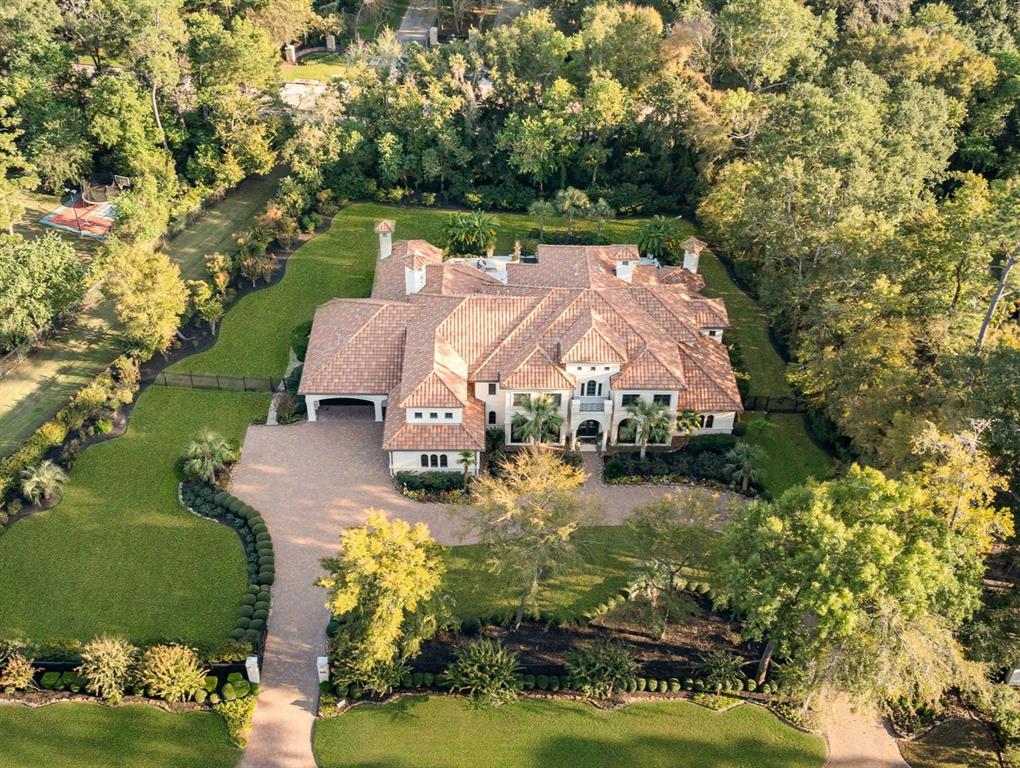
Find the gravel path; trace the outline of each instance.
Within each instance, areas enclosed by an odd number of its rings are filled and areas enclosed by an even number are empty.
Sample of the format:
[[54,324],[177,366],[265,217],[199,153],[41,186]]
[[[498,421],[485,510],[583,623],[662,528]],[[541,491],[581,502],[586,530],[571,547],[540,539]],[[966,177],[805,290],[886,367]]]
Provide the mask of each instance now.
[[855,711],[846,696],[839,696],[828,701],[821,714],[822,725],[828,745],[829,755],[826,764],[827,768],[910,768],[901,755],[895,739],[884,719],[872,711]]

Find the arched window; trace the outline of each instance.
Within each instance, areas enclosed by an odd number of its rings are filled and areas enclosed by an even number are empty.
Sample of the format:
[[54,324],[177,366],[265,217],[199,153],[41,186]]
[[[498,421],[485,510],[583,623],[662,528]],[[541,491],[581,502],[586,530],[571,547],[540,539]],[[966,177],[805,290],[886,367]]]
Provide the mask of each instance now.
[[702,416],[702,428],[712,428],[714,423],[714,414],[710,414]]
[[496,425],[496,411],[488,411],[488,425]]
[[597,382],[594,380],[589,380],[586,385],[586,396],[595,396],[596,392]]
[[439,455],[439,466],[444,468],[448,467],[448,458],[446,454]]
[[435,453],[430,456],[430,466],[434,468],[438,466],[438,457]]
[[429,459],[427,454],[421,454],[420,458],[420,462],[421,466],[427,468],[429,465]]

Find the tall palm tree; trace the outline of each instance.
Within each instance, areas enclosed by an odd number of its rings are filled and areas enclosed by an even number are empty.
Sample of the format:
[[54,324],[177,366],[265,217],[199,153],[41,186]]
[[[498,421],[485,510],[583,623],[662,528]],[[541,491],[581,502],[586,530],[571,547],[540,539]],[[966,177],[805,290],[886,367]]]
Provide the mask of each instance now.
[[535,200],[528,208],[528,214],[532,217],[538,219],[539,238],[540,242],[544,237],[545,219],[555,216],[557,211],[556,207],[552,202],[544,200]]
[[465,491],[468,486],[470,469],[476,465],[476,457],[474,452],[469,450],[459,451],[457,463],[463,467],[463,478]]
[[229,465],[236,461],[239,455],[237,449],[232,442],[215,432],[206,431],[191,441],[184,454],[184,472],[191,477],[211,483],[215,482],[218,474]]
[[34,504],[39,504],[44,500],[48,501],[59,492],[67,479],[67,475],[62,468],[50,460],[44,460],[40,464],[24,469],[21,474],[22,478],[21,488],[23,496]]
[[616,214],[615,210],[609,205],[605,198],[600,197],[591,207],[590,215],[597,220],[597,235],[602,236],[606,220],[615,218]]
[[495,219],[491,216],[480,211],[475,211],[468,213],[459,213],[451,214],[444,228],[444,234],[446,242],[446,253],[451,254],[461,254],[484,255],[489,254],[495,246],[497,229]]
[[639,398],[635,403],[626,406],[626,410],[631,414],[636,424],[636,440],[640,446],[640,459],[645,460],[647,446],[653,436],[664,433],[668,434],[673,422],[673,418],[669,408],[663,404],[650,402]]
[[760,466],[767,455],[765,451],[758,446],[752,445],[746,442],[742,442],[726,453],[726,469],[730,471],[733,482],[739,483],[742,492],[747,492],[750,482],[759,480],[762,472]]
[[521,411],[514,414],[512,424],[514,431],[527,442],[532,444],[544,442],[547,435],[554,434],[558,437],[563,423],[563,417],[558,406],[550,395],[541,395],[537,396],[525,395],[520,406]]
[[640,228],[638,235],[638,245],[641,253],[671,263],[680,249],[680,231],[674,220],[658,215]]
[[556,196],[555,201],[557,211],[567,219],[568,231],[568,236],[573,236],[573,229],[574,221],[577,217],[587,215],[591,208],[591,202],[586,193],[581,190],[572,187],[568,187],[559,191]]

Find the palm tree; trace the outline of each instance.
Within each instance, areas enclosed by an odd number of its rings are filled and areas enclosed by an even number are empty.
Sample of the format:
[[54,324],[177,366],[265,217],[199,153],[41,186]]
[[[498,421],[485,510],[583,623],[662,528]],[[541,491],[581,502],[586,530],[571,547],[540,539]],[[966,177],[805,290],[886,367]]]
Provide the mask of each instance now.
[[538,219],[539,237],[540,242],[544,237],[545,220],[555,215],[557,211],[556,206],[551,202],[544,200],[535,200],[528,208],[528,214],[532,217]]
[[32,503],[37,505],[44,501],[48,501],[59,492],[67,479],[67,475],[62,468],[50,460],[45,460],[36,466],[27,468],[21,472],[22,479],[21,488],[23,496]]
[[484,255],[491,253],[496,241],[496,223],[493,217],[480,211],[474,211],[470,213],[459,213],[451,214],[444,228],[444,234],[447,254],[461,254]]
[[211,483],[215,483],[218,473],[238,459],[238,451],[231,441],[214,432],[206,431],[191,441],[184,454],[184,471],[188,476]]
[[680,249],[680,231],[674,220],[658,215],[644,225],[638,232],[638,245],[641,253],[671,263]]
[[563,422],[563,417],[558,406],[550,395],[541,395],[537,396],[525,395],[522,399],[520,406],[522,412],[515,413],[512,420],[513,431],[525,441],[531,444],[545,442],[545,437],[550,434],[559,435]]
[[726,454],[727,463],[726,467],[732,474],[732,480],[736,483],[740,483],[742,493],[747,491],[751,482],[759,480],[761,472],[760,465],[766,457],[766,452],[758,446],[743,442],[737,445]]
[[587,215],[591,208],[591,203],[586,193],[581,190],[571,187],[567,187],[557,193],[555,200],[557,211],[567,219],[568,229],[568,236],[572,237],[574,220],[578,217]]
[[694,411],[688,410],[678,412],[676,423],[677,430],[686,436],[690,436],[691,434],[702,426],[702,418],[700,414]]
[[474,452],[469,450],[463,450],[459,452],[457,463],[463,467],[463,477],[465,491],[468,486],[470,469],[476,464],[476,457]]
[[653,436],[660,435],[664,432],[668,434],[673,422],[673,417],[668,407],[662,404],[651,402],[641,399],[625,407],[634,419],[636,424],[636,440],[640,446],[640,459],[645,460],[647,446]]
[[616,212],[608,203],[604,198],[600,197],[591,208],[590,215],[597,220],[597,233],[600,237],[603,232],[606,219],[615,218]]

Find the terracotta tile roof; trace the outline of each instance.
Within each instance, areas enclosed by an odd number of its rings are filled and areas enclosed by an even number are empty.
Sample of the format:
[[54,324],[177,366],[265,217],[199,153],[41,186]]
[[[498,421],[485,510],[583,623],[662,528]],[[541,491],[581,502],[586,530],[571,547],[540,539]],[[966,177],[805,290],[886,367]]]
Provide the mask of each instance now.
[[[630,284],[614,275],[616,261],[637,257],[633,246],[539,246],[537,264],[509,263],[505,285],[468,262],[443,263],[440,250],[421,240],[394,243],[392,255],[378,263],[371,300],[335,300],[317,310],[300,392],[312,394],[389,394],[385,444],[388,450],[481,450],[484,445],[484,406],[472,396],[474,381],[500,381],[504,388],[541,391],[574,389],[575,379],[565,371],[568,363],[618,363],[621,369],[612,386],[618,388],[679,391],[681,408],[701,411],[740,410],[740,401],[726,348],[699,331],[730,325],[723,301],[699,296],[702,279],[681,269],[636,263]],[[407,424],[403,415],[407,408],[464,408],[464,424]],[[417,294],[406,296],[404,268],[425,269],[425,287]]]

